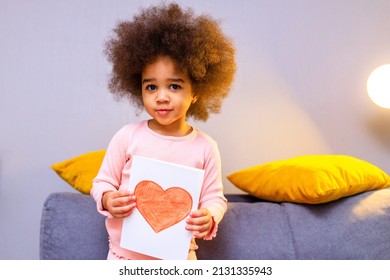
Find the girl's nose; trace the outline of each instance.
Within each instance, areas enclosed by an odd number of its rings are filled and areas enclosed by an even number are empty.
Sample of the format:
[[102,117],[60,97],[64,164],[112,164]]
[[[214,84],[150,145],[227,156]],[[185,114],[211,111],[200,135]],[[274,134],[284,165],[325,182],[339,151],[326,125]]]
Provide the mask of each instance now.
[[156,101],[162,103],[168,102],[169,100],[169,93],[165,90],[159,90],[157,94],[157,96]]

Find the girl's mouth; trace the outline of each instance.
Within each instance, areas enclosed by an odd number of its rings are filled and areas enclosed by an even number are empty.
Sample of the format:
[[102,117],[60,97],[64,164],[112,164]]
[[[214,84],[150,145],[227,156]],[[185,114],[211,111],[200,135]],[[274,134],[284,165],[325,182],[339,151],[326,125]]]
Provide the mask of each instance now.
[[159,109],[155,111],[160,115],[166,115],[173,110],[167,109]]

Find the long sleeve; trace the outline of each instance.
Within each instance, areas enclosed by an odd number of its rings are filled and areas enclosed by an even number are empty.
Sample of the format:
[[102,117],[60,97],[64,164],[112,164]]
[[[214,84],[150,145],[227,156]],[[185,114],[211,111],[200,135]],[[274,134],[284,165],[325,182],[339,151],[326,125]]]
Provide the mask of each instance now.
[[98,211],[102,214],[106,216],[111,216],[107,211],[103,209],[102,202],[102,197],[105,192],[110,191],[114,191],[118,190],[123,183],[122,180],[122,173],[126,164],[128,157],[126,153],[127,149],[126,145],[126,134],[124,129],[122,129],[116,133],[108,145],[106,153],[99,171],[97,175],[93,181],[93,186],[90,193],[96,202]]

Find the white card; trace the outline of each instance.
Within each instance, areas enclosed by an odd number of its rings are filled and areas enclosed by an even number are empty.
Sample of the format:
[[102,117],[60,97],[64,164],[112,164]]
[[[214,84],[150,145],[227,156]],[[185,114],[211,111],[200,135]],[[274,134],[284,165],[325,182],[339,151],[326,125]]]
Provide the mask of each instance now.
[[189,247],[193,233],[185,229],[186,223],[185,221],[190,211],[196,210],[198,207],[200,192],[203,184],[204,170],[171,163],[139,156],[133,156],[129,184],[129,190],[135,190],[137,197],[137,206],[131,215],[123,220],[122,234],[120,246],[130,250],[161,259],[178,260],[187,259]]

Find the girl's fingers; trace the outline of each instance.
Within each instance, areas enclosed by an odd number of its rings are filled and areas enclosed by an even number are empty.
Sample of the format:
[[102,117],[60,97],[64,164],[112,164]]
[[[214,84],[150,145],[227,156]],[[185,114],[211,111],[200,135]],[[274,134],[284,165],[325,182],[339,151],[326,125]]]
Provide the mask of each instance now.
[[120,207],[115,207],[112,212],[112,215],[116,218],[123,218],[129,216],[133,211],[137,204],[133,203],[132,204]]
[[131,204],[135,203],[136,199],[137,198],[133,195],[131,196],[127,196],[114,198],[112,202],[112,204],[114,207],[118,207],[127,205],[131,205]]

